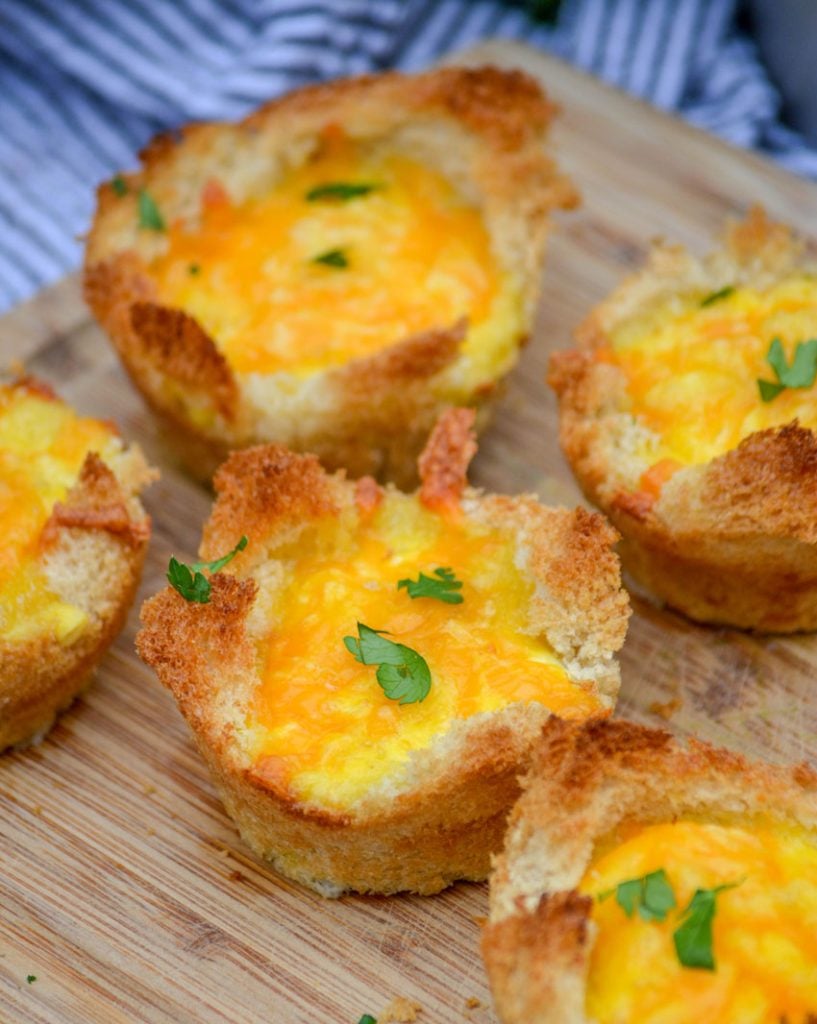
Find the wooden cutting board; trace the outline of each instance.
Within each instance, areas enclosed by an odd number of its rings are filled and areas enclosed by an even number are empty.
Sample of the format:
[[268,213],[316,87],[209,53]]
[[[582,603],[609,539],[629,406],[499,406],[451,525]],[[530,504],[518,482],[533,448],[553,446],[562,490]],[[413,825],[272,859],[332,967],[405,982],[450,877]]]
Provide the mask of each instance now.
[[[95,684],[39,747],[0,759],[0,1024],[296,1024],[356,1024],[364,1011],[377,1016],[398,995],[419,1004],[419,1022],[495,1022],[478,949],[479,921],[487,906],[485,885],[459,885],[436,897],[356,898],[328,901],[276,876],[246,850],[223,812],[174,704],[133,652],[137,612],[103,663]],[[817,235],[817,188],[606,87],[556,61],[513,44],[493,43],[467,57],[469,64],[490,61],[529,69],[565,109],[555,136],[561,161],[585,195],[581,211],[561,217],[551,243],[538,327],[513,376],[474,466],[477,483],[504,492],[535,491],[548,502],[574,504],[581,499],[557,447],[555,403],[543,381],[549,351],[568,344],[572,326],[643,256],[648,239],[660,234],[703,250],[726,218],[760,199],[773,214]],[[726,630],[701,628],[638,597],[622,660],[623,682],[618,714],[773,759],[817,759],[817,637],[762,639]],[[128,438],[136,438],[164,475],[147,497],[155,531],[140,599],[158,589],[170,554],[193,555],[210,498],[178,472],[110,349],[81,302],[77,277],[71,277],[0,320],[0,360],[22,359],[86,413],[115,418]]]

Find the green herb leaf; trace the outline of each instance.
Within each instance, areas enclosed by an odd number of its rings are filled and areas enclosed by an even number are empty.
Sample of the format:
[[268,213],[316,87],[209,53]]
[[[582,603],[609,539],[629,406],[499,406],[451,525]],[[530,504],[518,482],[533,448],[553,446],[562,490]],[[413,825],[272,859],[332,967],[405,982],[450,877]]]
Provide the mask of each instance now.
[[[644,876],[619,883],[616,888],[616,900],[628,917],[632,917],[633,913],[637,910],[640,917],[646,921],[664,921],[669,910],[676,905],[674,893],[664,870],[660,869]],[[607,892],[599,896],[600,900],[611,893]]]
[[787,367],[784,350],[781,341],[779,337],[775,337],[770,344],[768,352],[766,356],[766,360],[775,372],[779,380],[783,383],[781,375],[786,373]]
[[759,392],[762,400],[767,403],[771,401],[784,390],[783,384],[778,384],[758,378],[757,383],[759,388]]
[[210,599],[211,585],[205,576],[199,572],[194,572],[184,563],[178,561],[175,557],[171,557],[168,566],[167,578],[171,586],[187,601],[201,603],[208,603]]
[[191,263],[188,267],[188,273],[192,276],[198,276],[201,271],[201,266],[197,263]]
[[364,1014],[359,1020],[358,1024],[377,1024],[377,1020],[372,1016],[368,1014]]
[[429,694],[431,683],[431,674],[425,659],[411,648],[387,639],[383,631],[374,630],[358,621],[358,637],[346,636],[343,640],[345,646],[357,661],[365,665],[377,665],[376,678],[387,697],[402,704],[421,702]]
[[33,982],[37,981],[37,976],[33,975],[34,974],[31,974],[27,975],[26,980],[28,984],[32,984]]
[[458,604],[463,602],[463,596],[457,592],[462,588],[463,583],[456,579],[454,571],[449,568],[439,567],[433,570],[434,577],[420,573],[417,581],[409,579],[403,579],[398,582],[397,589],[405,588],[412,599],[424,597],[433,598],[451,604]]
[[327,251],[313,258],[311,262],[331,267],[344,269],[348,267],[348,259],[344,250],[338,248]]
[[797,343],[791,365],[787,364],[784,350],[780,337],[772,339],[766,359],[778,378],[778,383],[757,379],[761,399],[765,402],[770,402],[785,388],[810,388],[817,377],[817,338]]
[[715,971],[712,925],[716,910],[716,897],[722,892],[741,884],[741,880],[707,890],[697,889],[682,915],[683,921],[673,933],[673,938],[679,962],[686,967]]
[[211,585],[209,581],[203,574],[202,570],[207,570],[212,574],[217,573],[247,546],[248,540],[246,536],[242,536],[235,548],[220,558],[212,562],[196,562],[191,567],[171,556],[168,567],[167,578],[172,587],[184,598],[189,601],[204,604],[209,602],[211,593]]
[[377,189],[378,185],[371,183],[328,182],[314,187],[307,192],[305,197],[309,202],[320,201],[345,201],[366,195]]
[[139,227],[157,231],[164,231],[166,227],[164,219],[155,201],[147,190],[143,188],[139,190],[138,199]]
[[724,287],[717,291],[711,293],[701,300],[700,305],[701,308],[705,308],[713,305],[723,299],[727,298],[735,292],[735,287],[731,285]]
[[233,559],[236,555],[247,547],[248,539],[243,534],[239,541],[233,549],[225,555],[215,561],[209,562],[197,562],[192,567],[194,571],[199,571],[206,568],[211,574],[217,573]]
[[642,919],[662,921],[666,918],[667,914],[676,904],[674,893],[664,870],[660,869],[645,876],[642,901],[638,911]]
[[786,387],[793,388],[808,388],[813,384],[817,375],[817,338],[804,342],[798,343],[791,365],[783,372],[778,372],[779,381]]
[[128,193],[128,185],[124,178],[120,175],[116,175],[111,181],[111,186],[114,192],[118,197],[122,197]]
[[639,878],[620,883],[616,888],[616,900],[619,905],[625,912],[628,917],[632,917],[634,911],[639,903],[643,883],[643,879]]

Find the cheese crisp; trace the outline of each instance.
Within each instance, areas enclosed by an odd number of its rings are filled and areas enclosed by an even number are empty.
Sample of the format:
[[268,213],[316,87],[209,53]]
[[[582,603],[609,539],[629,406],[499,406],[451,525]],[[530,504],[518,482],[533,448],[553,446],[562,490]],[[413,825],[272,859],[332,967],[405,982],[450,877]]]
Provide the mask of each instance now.
[[140,172],[118,176],[102,188],[86,254],[85,295],[141,391],[167,424],[195,474],[207,477],[229,451],[263,441],[317,454],[326,466],[415,486],[417,458],[439,413],[454,403],[484,410],[514,362],[533,322],[551,208],[576,205],[577,195],[544,152],[548,127],[555,111],[534,81],[520,73],[494,69],[445,68],[412,78],[391,73],[304,89],[267,105],[239,124],[194,125],[177,141],[158,139],[144,155]]
[[549,378],[560,398],[560,439],[584,492],[607,513],[623,536],[622,557],[632,576],[669,604],[698,620],[761,630],[786,632],[817,628],[817,268],[788,228],[770,222],[760,210],[754,210],[743,223],[729,228],[723,249],[700,262],[679,248],[656,247],[645,270],[624,283],[592,312],[577,332],[578,349],[553,356]]
[[[32,738],[48,727],[59,707],[71,701],[118,628],[132,598],[148,534],[148,524],[134,493],[150,476],[138,452],[126,450],[112,425],[76,414],[41,383],[29,380],[0,386],[0,529],[5,540],[0,551],[0,748]],[[121,579],[105,579],[116,568],[121,572]],[[92,532],[104,535],[89,539]]]
[[175,694],[245,839],[281,871],[331,896],[345,890],[434,892],[458,878],[484,878],[532,738],[551,712],[580,719],[610,711],[619,682],[613,653],[622,642],[627,616],[609,529],[589,512],[545,509],[532,499],[487,497],[465,487],[465,469],[475,448],[470,435],[473,412],[458,409],[442,418],[421,461],[422,489],[411,496],[364,478],[355,484],[325,473],[314,459],[277,448],[258,448],[233,455],[215,477],[219,496],[204,534],[202,557],[230,560],[224,571],[196,583],[194,569],[171,568],[173,587],[145,604],[138,650]]
[[505,852],[499,859],[491,891],[491,921],[484,936],[484,951],[502,1024],[728,1024],[809,1024],[817,1013],[817,776],[803,767],[788,769],[751,762],[693,741],[686,750],[664,733],[621,722],[573,724],[552,720],[546,725],[523,796],[511,816]]

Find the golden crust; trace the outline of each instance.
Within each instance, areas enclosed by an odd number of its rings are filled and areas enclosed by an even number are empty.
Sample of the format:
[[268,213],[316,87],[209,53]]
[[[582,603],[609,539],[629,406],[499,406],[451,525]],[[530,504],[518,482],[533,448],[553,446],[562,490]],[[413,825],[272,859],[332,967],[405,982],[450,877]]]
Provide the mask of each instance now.
[[[62,503],[56,504],[42,534],[40,562],[54,594],[85,611],[89,624],[76,639],[66,645],[51,635],[24,641],[0,640],[0,749],[37,742],[49,729],[58,715],[89,682],[93,671],[121,629],[136,592],[150,532],[150,520],[137,500],[140,489],[155,477],[136,446],[120,454],[115,473],[98,455],[89,451],[76,483]],[[37,385],[38,393],[54,395],[49,387]]]
[[584,1023],[584,982],[590,947],[590,914],[593,900],[574,891],[543,894],[531,911],[516,913],[488,926],[483,932],[482,947],[500,1020],[505,1024],[573,1024]]
[[232,453],[215,475],[214,484],[218,497],[209,519],[204,526],[200,551],[204,559],[215,558],[235,545],[236,539],[245,534],[250,542],[244,552],[238,555],[234,567],[250,566],[258,557],[266,557],[265,542],[267,538],[301,530],[301,524],[336,514],[339,506],[333,492],[336,481],[326,476],[317,458],[311,455],[300,456],[280,446],[256,446]]
[[226,361],[213,342],[192,318],[177,310],[166,309],[156,303],[136,302],[131,307],[131,326],[140,346],[133,352],[153,366],[158,373],[165,373],[184,388],[185,392],[200,391],[211,400],[220,415],[230,421],[235,419],[238,400],[238,388]]
[[62,529],[98,530],[120,537],[132,547],[145,546],[150,534],[150,521],[148,517],[134,520],[128,507],[128,497],[114,474],[96,452],[89,452],[85,459],[76,484],[68,494],[65,502],[56,502],[43,531],[42,543],[45,550],[59,544]]
[[817,830],[817,775],[808,766],[779,767],[747,760],[740,755],[690,739],[685,747],[667,733],[622,721],[567,722],[552,718],[544,725],[520,799],[510,816],[504,851],[496,860],[491,886],[491,917],[483,935],[483,950],[499,1018],[505,1024],[591,1024],[584,1011],[587,970],[595,936],[590,918],[592,901],[576,891],[597,847],[611,841],[620,827],[670,822],[686,815],[724,824],[779,822]]
[[596,358],[595,351],[610,346],[610,333],[632,318],[644,315],[671,296],[712,291],[731,284],[764,288],[813,263],[804,263],[804,245],[786,226],[770,222],[761,209],[755,207],[744,221],[727,229],[723,249],[698,262],[682,248],[656,245],[644,270],[627,280],[593,311],[576,332],[577,349],[553,355],[548,378],[560,400],[560,443],[583,490],[610,518],[624,538],[621,547],[622,562],[635,578],[669,604],[696,620],[773,632],[789,632],[817,628],[817,440],[813,432],[794,423],[750,435],[735,449],[707,463],[679,470],[663,487],[657,499],[641,490],[640,476],[649,466],[634,454],[643,430],[627,410],[626,379],[615,365]]
[[[254,762],[236,735],[257,682],[254,603],[265,578],[284,569],[287,557],[298,549],[308,525],[359,508],[365,516],[382,500],[382,490],[371,480],[349,483],[342,474],[327,475],[315,459],[269,445],[234,453],[214,479],[218,496],[200,548],[203,559],[213,558],[232,547],[241,533],[251,541],[225,572],[213,576],[211,602],[204,606],[187,602],[169,587],[145,604],[136,648],[178,700],[230,813],[248,844],[283,873],[330,896],[348,890],[385,893],[398,891],[435,892],[459,878],[480,879],[487,875],[490,853],[499,847],[507,811],[518,791],[517,775],[526,762],[530,744],[549,713],[542,705],[517,705],[457,722],[429,748],[415,754],[404,779],[370,793],[342,812],[295,799],[273,757]],[[462,497],[463,514],[519,533],[520,554],[538,583],[530,618],[532,632],[545,635],[570,664],[573,676],[594,688],[607,708],[614,704],[619,678],[613,655],[623,642],[629,610],[610,547],[614,534],[597,515],[539,507],[533,498],[485,497],[467,488]],[[424,463],[448,478],[440,461],[440,438],[456,478],[473,451],[468,412],[451,411],[428,446],[438,452]]]
[[477,449],[474,431],[475,412],[470,409],[451,409],[442,415],[433,430],[417,464],[421,481],[420,500],[430,508],[442,508],[458,504],[467,483],[467,469]]
[[[224,181],[235,198],[270,188],[285,169],[307,160],[328,126],[339,125],[353,139],[389,144],[414,152],[446,174],[482,208],[499,266],[519,281],[523,295],[525,332],[532,322],[551,209],[576,205],[576,193],[543,150],[547,130],[556,110],[529,76],[488,67],[480,69],[447,68],[408,78],[397,73],[330,83],[298,91],[266,105],[239,124],[198,124],[183,130],[181,140],[158,138],[142,155],[142,170],[123,176],[128,192],[118,196],[110,182],[99,187],[97,213],[88,239],[85,268],[85,298],[113,342],[136,386],[161,418],[197,477],[212,471],[230,449],[271,441],[316,453],[329,468],[345,468],[354,476],[370,473],[408,487],[416,484],[416,458],[439,412],[452,400],[442,380],[456,371],[465,324],[443,324],[422,335],[398,339],[385,351],[312,376],[301,405],[285,401],[273,380],[262,407],[247,380],[230,369],[205,331],[179,310],[160,310],[147,264],[165,243],[160,233],[137,230],[137,196],[143,187],[158,199],[167,221],[197,216],[199,196],[217,180]],[[483,380],[471,395],[458,394],[458,401],[481,407],[496,389],[496,380]],[[233,160],[235,150],[244,153],[243,162]]]

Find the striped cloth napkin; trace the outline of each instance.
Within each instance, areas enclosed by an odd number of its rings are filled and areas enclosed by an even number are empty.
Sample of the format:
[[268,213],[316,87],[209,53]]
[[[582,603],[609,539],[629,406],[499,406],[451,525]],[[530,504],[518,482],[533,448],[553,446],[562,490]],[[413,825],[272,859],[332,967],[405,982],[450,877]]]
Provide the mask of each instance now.
[[[191,120],[235,118],[282,91],[321,79],[398,67],[415,71],[445,52],[491,37],[516,38],[546,49],[628,91],[740,145],[763,149],[797,172],[817,177],[817,154],[778,122],[779,99],[758,59],[752,41],[736,29],[736,0],[564,0],[560,5],[534,0],[159,0],[0,0],[0,309],[8,308],[78,265],[81,255],[80,235],[90,222],[94,185],[118,169],[133,166],[136,152],[153,134]],[[555,24],[536,14],[558,6]]]

